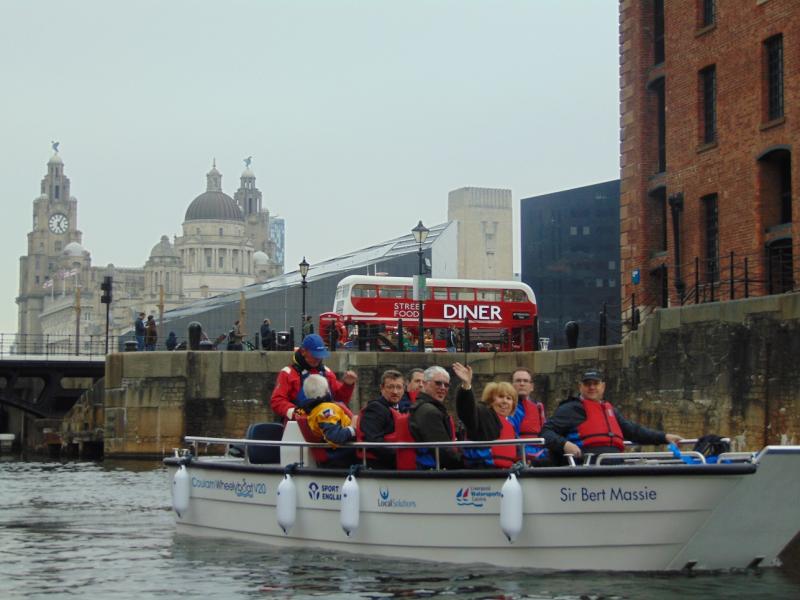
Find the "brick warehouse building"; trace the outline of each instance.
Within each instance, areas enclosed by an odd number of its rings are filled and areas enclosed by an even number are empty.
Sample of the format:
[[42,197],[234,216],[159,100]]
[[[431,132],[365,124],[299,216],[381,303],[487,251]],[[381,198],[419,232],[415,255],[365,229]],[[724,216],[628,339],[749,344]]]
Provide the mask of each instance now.
[[621,265],[623,318],[630,319],[634,305],[644,316],[656,307],[784,292],[797,288],[800,231],[798,206],[791,195],[800,175],[796,153],[800,136],[800,3],[796,0],[620,0],[621,224]]

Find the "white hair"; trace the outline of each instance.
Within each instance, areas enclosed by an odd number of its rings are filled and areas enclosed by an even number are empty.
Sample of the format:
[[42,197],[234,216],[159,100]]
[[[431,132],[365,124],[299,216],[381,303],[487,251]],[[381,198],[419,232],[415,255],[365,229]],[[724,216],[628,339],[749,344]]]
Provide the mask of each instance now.
[[450,375],[443,367],[436,365],[430,367],[425,370],[423,375],[424,381],[432,381],[436,374],[444,375],[449,383],[450,379]]
[[329,394],[329,387],[327,379],[323,376],[318,374],[310,374],[305,380],[303,384],[303,391],[306,398],[310,400],[321,398],[323,398]]

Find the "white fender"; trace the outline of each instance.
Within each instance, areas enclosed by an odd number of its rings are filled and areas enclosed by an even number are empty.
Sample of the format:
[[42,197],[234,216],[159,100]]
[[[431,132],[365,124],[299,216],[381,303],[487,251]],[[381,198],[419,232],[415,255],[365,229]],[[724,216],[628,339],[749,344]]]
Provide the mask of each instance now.
[[190,502],[190,479],[186,465],[181,465],[175,474],[173,478],[172,494],[173,508],[180,519],[184,514],[188,511]]
[[522,488],[515,473],[510,473],[501,490],[500,521],[501,529],[511,544],[514,542],[522,531],[523,523],[523,499]]
[[277,522],[286,535],[294,524],[296,519],[296,513],[297,497],[295,484],[291,475],[285,473],[284,478],[278,486],[277,491]]
[[342,528],[349,537],[354,534],[359,526],[360,508],[359,487],[356,478],[352,475],[348,475],[342,487],[341,496],[340,521]]

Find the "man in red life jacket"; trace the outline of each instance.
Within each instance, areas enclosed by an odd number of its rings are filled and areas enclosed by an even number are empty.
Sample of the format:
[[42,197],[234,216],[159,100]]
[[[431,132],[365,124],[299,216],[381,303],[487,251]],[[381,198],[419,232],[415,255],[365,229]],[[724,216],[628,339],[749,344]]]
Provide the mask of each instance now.
[[406,390],[398,404],[398,408],[402,414],[409,412],[411,407],[416,401],[417,395],[423,388],[424,370],[420,368],[412,368],[407,375],[407,379]]
[[[544,405],[533,398],[534,384],[532,371],[524,367],[516,369],[512,374],[512,384],[518,396],[518,402],[524,414],[519,429],[519,437],[539,437],[541,430],[546,418]],[[526,446],[526,455],[529,460],[544,460],[547,456],[546,449],[538,446]]]
[[543,426],[541,433],[549,450],[557,455],[573,454],[577,459],[588,453],[595,454],[619,452],[624,451],[624,441],[628,440],[642,444],[663,444],[681,441],[681,436],[650,429],[627,420],[608,402],[604,400],[605,383],[601,374],[596,370],[584,372],[579,385],[581,396],[569,398],[563,401]]
[[[403,395],[404,385],[403,375],[397,370],[388,370],[382,373],[379,397],[371,401],[362,409],[357,424],[357,440],[368,442],[413,442],[408,427],[408,414],[401,414],[397,407]],[[367,463],[371,468],[412,470],[416,468],[416,452],[413,448],[407,449],[374,448],[367,451]]]
[[272,394],[270,404],[274,414],[278,417],[287,420],[291,420],[297,407],[304,398],[302,387],[304,380],[311,374],[319,374],[324,376],[328,382],[333,401],[349,404],[358,376],[355,372],[348,370],[339,382],[334,372],[322,365],[322,359],[328,357],[329,353],[321,337],[315,333],[305,337],[300,347],[294,352],[292,364],[282,369],[278,376],[275,388]]

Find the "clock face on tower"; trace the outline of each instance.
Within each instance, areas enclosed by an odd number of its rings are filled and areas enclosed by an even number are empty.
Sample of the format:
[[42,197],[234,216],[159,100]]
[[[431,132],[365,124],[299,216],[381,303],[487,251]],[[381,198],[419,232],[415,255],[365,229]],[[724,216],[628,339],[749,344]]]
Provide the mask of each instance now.
[[62,234],[66,232],[68,228],[69,224],[67,216],[61,213],[56,213],[51,215],[48,222],[50,231],[56,234]]

